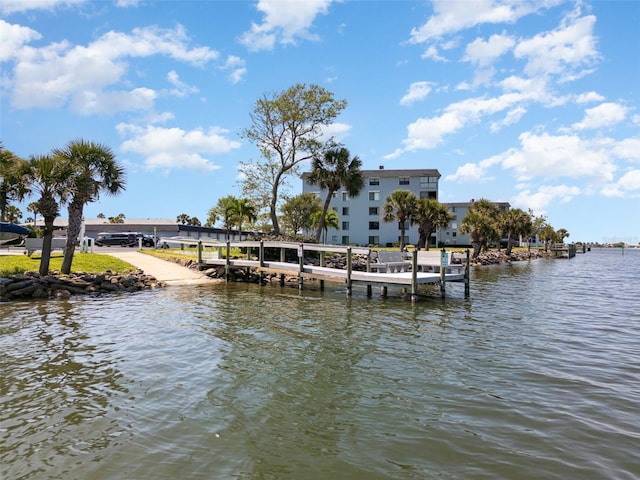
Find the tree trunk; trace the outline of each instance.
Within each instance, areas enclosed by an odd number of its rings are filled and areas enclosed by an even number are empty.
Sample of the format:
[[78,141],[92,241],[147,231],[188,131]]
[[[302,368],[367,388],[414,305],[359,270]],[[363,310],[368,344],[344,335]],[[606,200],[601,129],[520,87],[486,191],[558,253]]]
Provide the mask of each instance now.
[[41,257],[39,269],[39,274],[42,276],[48,275],[49,271],[51,252],[52,239],[53,235],[53,226],[55,217],[49,218],[45,217],[44,220],[45,225],[43,239],[43,245],[41,253]]
[[75,204],[73,203],[69,205],[68,212],[68,220],[67,239],[61,271],[64,274],[70,274],[73,258],[75,252],[76,240],[80,232],[81,228],[83,213],[83,204]]
[[322,232],[324,228],[326,215],[332,196],[334,192],[332,190],[328,190],[327,196],[324,203],[322,212],[316,230],[316,234],[315,236],[316,242],[319,242],[322,235]]

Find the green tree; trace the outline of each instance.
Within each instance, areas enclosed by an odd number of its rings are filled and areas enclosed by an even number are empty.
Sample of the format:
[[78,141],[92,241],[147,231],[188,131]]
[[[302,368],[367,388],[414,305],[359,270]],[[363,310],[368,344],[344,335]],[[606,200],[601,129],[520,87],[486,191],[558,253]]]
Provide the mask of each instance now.
[[251,222],[255,221],[256,217],[255,208],[249,200],[229,195],[219,199],[215,207],[211,208],[208,213],[207,225],[213,225],[219,218],[222,222],[223,226],[226,230],[227,239],[229,239],[231,229],[236,225],[240,231],[245,220]]
[[317,227],[315,237],[316,241],[319,241],[324,227],[324,220],[334,193],[343,188],[349,196],[354,197],[359,195],[364,185],[364,181],[361,168],[363,164],[357,156],[350,158],[349,150],[343,147],[326,150],[321,157],[315,157],[312,162],[312,168],[307,180],[311,184],[318,185],[322,190],[326,190],[326,195]]
[[[331,124],[346,106],[346,100],[336,100],[331,92],[317,85],[296,84],[284,91],[269,95],[265,95],[256,102],[251,113],[251,126],[243,130],[242,137],[256,144],[263,161],[241,162],[239,169],[243,176],[243,195],[256,193],[264,199],[268,195],[268,207],[274,234],[279,236],[280,230],[277,214],[280,189],[285,182],[287,176],[299,173],[299,164],[304,161],[316,157],[323,147],[321,139],[325,132],[325,127]],[[256,206],[262,207],[261,201],[256,201]],[[329,146],[333,143],[330,139]]]
[[322,203],[318,196],[312,193],[303,193],[289,199],[281,206],[280,210],[282,214],[283,226],[294,235],[303,233],[311,229],[313,226],[312,216],[317,212],[322,212]]
[[36,209],[44,218],[43,246],[39,270],[40,275],[47,275],[49,270],[51,251],[51,246],[54,228],[54,222],[60,211],[60,203],[64,202],[68,193],[68,181],[72,173],[70,166],[67,162],[58,162],[50,156],[37,156],[31,158],[24,170],[26,180],[30,186],[31,192],[39,196],[34,205]]
[[518,208],[499,212],[501,213],[498,216],[498,223],[500,230],[502,236],[508,238],[507,248],[505,252],[507,256],[511,256],[512,248],[521,237],[529,238],[532,231],[532,219],[530,214]]
[[[332,209],[327,211],[324,216],[322,220],[323,228],[323,234],[322,243],[326,243],[326,239],[327,233],[329,228],[338,229],[339,227],[339,219],[338,215],[336,211]],[[321,221],[322,210],[317,210],[312,214],[311,219],[313,228],[317,228]]]
[[418,198],[414,193],[408,190],[395,190],[386,198],[383,207],[383,213],[381,218],[385,222],[390,222],[397,221],[401,232],[400,239],[400,249],[403,250],[405,245],[405,239],[406,223],[410,220],[416,209]]
[[32,220],[34,230],[37,224],[37,216],[39,212],[37,209],[38,207],[36,202],[30,202],[27,207],[27,211],[32,213],[33,215]]
[[10,205],[6,207],[6,217],[7,221],[14,223],[19,223],[23,216],[22,211],[17,207],[13,205]]
[[551,224],[545,223],[540,229],[539,233],[539,237],[544,241],[544,252],[548,252],[549,247],[550,243],[555,241],[556,235],[555,229]]
[[190,220],[190,216],[184,213],[182,213],[176,217],[176,223],[184,225],[189,224]]
[[451,214],[446,206],[435,199],[427,198],[422,198],[417,201],[415,210],[410,220],[412,225],[418,225],[419,237],[417,248],[419,251],[422,247],[429,251],[429,239],[437,228],[445,228],[455,217]]
[[472,204],[466,215],[462,220],[459,228],[460,232],[470,234],[473,248],[472,258],[476,260],[482,249],[485,248],[492,239],[499,238],[497,231],[496,220],[499,211],[496,205],[486,199],[480,199]]
[[102,193],[113,195],[119,195],[125,188],[125,175],[124,168],[116,161],[115,156],[109,147],[98,143],[78,139],[70,142],[62,149],[56,149],[52,152],[57,161],[70,163],[73,172],[69,179],[68,227],[66,248],[61,270],[65,274],[70,273],[75,249],[76,241],[81,229],[84,206],[89,203],[97,201]]
[[28,193],[28,186],[25,182],[23,176],[26,162],[22,159],[3,147],[2,142],[0,142],[0,221],[9,221],[8,214],[10,203],[12,201],[22,200]]
[[188,224],[194,226],[201,226],[201,224],[200,220],[196,217],[191,217],[189,220]]
[[114,217],[109,217],[109,223],[120,224],[124,223],[126,216],[125,218],[125,214],[121,213]]
[[556,240],[557,242],[564,243],[564,239],[569,237],[570,236],[569,232],[565,229],[561,228],[556,231],[556,236],[555,234]]

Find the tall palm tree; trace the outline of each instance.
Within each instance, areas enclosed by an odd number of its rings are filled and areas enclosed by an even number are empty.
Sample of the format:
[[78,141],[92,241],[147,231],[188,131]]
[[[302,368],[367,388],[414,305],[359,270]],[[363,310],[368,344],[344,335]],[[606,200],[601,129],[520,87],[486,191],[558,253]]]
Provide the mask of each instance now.
[[395,221],[399,222],[401,232],[400,239],[400,250],[404,250],[406,223],[413,215],[417,206],[418,198],[414,193],[408,190],[395,190],[387,197],[383,206],[383,211],[382,220],[386,222],[391,222]]
[[449,211],[447,207],[439,202],[435,199],[427,198],[422,198],[417,201],[415,210],[411,218],[411,225],[418,225],[419,233],[419,238],[417,246],[418,250],[423,247],[429,251],[429,239],[437,228],[445,228],[455,217]]
[[361,160],[357,156],[350,158],[350,152],[344,147],[326,150],[322,158],[314,158],[312,162],[312,169],[308,177],[308,182],[317,185],[322,189],[326,189],[327,193],[316,230],[316,241],[319,241],[322,232],[324,228],[325,217],[329,209],[330,203],[334,193],[344,187],[347,194],[351,197],[358,196],[364,185],[364,178],[361,170],[362,164]]
[[529,238],[531,234],[533,226],[531,216],[527,213],[520,209],[516,208],[500,212],[498,219],[499,224],[502,235],[508,239],[506,255],[510,256],[513,247],[516,241],[521,237]]
[[489,241],[497,237],[496,220],[499,211],[496,205],[484,198],[474,202],[461,222],[459,229],[461,233],[470,233],[473,249],[472,259],[476,259],[479,255],[481,250],[487,245]]
[[73,171],[69,179],[68,228],[66,249],[61,271],[66,274],[70,273],[77,238],[80,233],[84,206],[89,203],[97,201],[101,193],[116,195],[120,194],[125,188],[125,175],[124,168],[116,160],[114,154],[108,146],[79,139],[69,142],[64,149],[56,149],[52,152],[58,161],[70,163]]
[[35,208],[43,217],[45,226],[44,230],[42,254],[39,269],[41,275],[48,274],[50,262],[51,248],[53,233],[53,224],[60,211],[59,204],[65,201],[68,190],[68,181],[72,171],[69,164],[65,162],[58,162],[50,156],[37,156],[31,158],[25,168],[25,178],[33,193],[37,193],[40,197],[34,202]]

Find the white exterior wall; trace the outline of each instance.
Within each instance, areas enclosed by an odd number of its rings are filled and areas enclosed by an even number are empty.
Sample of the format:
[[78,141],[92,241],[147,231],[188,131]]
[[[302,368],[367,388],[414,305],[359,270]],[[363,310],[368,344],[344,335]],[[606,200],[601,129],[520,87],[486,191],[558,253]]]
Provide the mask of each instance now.
[[[341,229],[328,229],[326,243],[386,246],[388,244],[395,244],[399,241],[400,233],[398,222],[383,222],[381,218],[386,198],[395,190],[408,190],[414,193],[418,198],[423,197],[437,198],[440,173],[434,169],[412,170],[392,170],[381,169],[363,171],[365,182],[360,195],[354,198],[348,198],[346,192],[342,191],[335,193],[330,205],[337,213]],[[324,203],[326,196],[326,191],[308,183],[306,179],[308,173],[303,174],[303,193],[316,193]],[[405,233],[409,244],[416,244],[418,240],[418,228],[407,225]],[[371,237],[378,237],[378,243],[373,243]],[[379,229],[374,229],[376,221]]]

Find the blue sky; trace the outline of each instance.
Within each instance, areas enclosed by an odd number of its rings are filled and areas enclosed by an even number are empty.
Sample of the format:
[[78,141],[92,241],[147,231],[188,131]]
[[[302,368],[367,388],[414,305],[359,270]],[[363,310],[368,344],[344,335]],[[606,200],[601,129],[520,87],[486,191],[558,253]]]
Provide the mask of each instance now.
[[[47,153],[77,138],[108,144],[127,170],[127,189],[120,197],[105,197],[85,208],[86,217],[124,215],[128,218],[173,218],[184,212],[205,222],[208,210],[224,195],[240,196],[238,162],[259,159],[258,148],[239,137],[239,132],[250,125],[251,106],[263,95],[281,91],[296,83],[317,83],[349,103],[329,131],[363,161],[364,169],[435,168],[441,172],[440,202],[463,202],[484,197],[543,215],[556,228],[567,228],[573,241],[640,241],[640,1],[487,0],[389,1],[273,0],[247,1],[46,0],[2,0],[0,7],[0,136],[5,148],[23,157]],[[301,193],[301,181],[293,178],[290,194]]]

